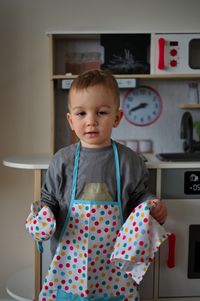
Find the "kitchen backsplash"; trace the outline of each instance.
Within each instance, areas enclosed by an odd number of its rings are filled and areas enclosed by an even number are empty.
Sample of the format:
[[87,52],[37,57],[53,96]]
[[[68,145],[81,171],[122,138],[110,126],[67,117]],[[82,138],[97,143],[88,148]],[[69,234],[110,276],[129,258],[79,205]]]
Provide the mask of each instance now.
[[[113,130],[112,138],[118,140],[133,140],[138,143],[141,140],[152,140],[152,149],[154,153],[165,152],[174,152],[183,151],[182,145],[183,141],[180,137],[180,128],[181,120],[182,116],[185,111],[189,111],[192,115],[193,121],[200,120],[200,109],[180,109],[179,105],[186,103],[189,103],[188,96],[188,91],[189,83],[193,82],[198,83],[198,88],[200,91],[200,81],[195,79],[173,79],[143,79],[137,81],[137,85],[145,85],[154,88],[160,95],[162,99],[163,107],[162,113],[159,119],[151,125],[143,127],[139,127],[129,123],[124,117],[121,122],[118,128]],[[121,90],[121,103],[122,103],[124,96],[127,91],[125,90]],[[198,140],[198,138],[194,129],[194,139]]]

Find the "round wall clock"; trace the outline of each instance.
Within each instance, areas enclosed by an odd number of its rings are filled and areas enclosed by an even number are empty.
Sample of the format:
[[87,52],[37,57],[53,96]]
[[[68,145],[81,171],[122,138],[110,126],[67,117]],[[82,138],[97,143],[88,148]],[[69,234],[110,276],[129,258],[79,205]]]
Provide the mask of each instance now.
[[123,107],[124,115],[127,121],[128,121],[132,124],[138,126],[147,126],[153,123],[160,117],[162,110],[162,100],[158,92],[154,89],[150,87],[146,86],[141,86],[128,90],[123,100]]

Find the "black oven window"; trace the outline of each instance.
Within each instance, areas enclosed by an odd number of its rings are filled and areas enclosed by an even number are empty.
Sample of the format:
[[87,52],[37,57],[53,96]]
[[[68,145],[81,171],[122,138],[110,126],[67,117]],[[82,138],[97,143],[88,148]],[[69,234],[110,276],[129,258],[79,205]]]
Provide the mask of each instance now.
[[195,264],[194,266],[195,272],[200,273],[200,242],[196,242],[195,245]]
[[200,225],[190,225],[189,228],[189,244],[188,263],[188,278],[200,278]]
[[189,43],[189,64],[190,68],[195,69],[200,69],[200,39],[192,39]]

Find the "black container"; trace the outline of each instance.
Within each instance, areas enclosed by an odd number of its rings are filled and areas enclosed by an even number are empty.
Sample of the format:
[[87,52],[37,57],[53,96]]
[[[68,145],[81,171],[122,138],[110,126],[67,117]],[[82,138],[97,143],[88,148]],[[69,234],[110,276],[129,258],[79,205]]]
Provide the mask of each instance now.
[[101,44],[104,48],[104,64],[101,65],[101,68],[110,70],[113,74],[149,74],[150,72],[149,56],[150,50],[149,52],[150,46],[150,34],[102,34],[100,37]]

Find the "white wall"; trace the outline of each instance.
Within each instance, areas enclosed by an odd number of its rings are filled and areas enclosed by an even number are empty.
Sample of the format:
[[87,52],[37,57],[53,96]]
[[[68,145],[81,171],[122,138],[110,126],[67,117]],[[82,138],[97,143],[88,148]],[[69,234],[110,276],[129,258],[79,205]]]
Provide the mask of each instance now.
[[[0,0],[0,103],[0,161],[11,154],[39,153],[50,152],[50,115],[49,64],[48,41],[46,34],[49,31],[88,31],[109,32],[113,31],[120,32],[177,32],[181,31],[190,32],[199,31],[199,22],[200,0],[194,0],[137,0],[55,0]],[[0,264],[0,298],[6,298],[5,288],[7,280],[12,273],[33,262],[33,243],[24,230],[24,222],[29,210],[29,205],[33,197],[33,173],[29,171],[16,170],[4,167],[0,164],[0,235],[1,241]]]

